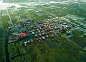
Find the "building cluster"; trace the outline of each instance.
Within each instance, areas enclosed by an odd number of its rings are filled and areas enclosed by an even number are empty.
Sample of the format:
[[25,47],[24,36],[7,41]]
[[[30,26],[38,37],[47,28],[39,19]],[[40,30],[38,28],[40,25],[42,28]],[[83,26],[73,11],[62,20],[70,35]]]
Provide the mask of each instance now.
[[15,32],[11,34],[13,35],[8,38],[8,39],[13,41],[11,42],[15,41],[19,41],[18,40],[26,37],[30,35],[22,32],[18,33],[19,32]]
[[14,32],[14,27],[10,24],[9,20],[6,26],[8,28],[6,30],[9,35],[10,32]]
[[[29,20],[25,21],[19,21],[15,23],[18,25],[18,28],[25,27],[27,28],[25,29],[29,32],[31,32],[34,37],[36,41],[41,42],[41,40],[44,40],[49,37],[56,38],[54,37],[58,38],[58,33],[63,33],[68,34],[66,35],[72,34],[72,25],[64,20],[58,21],[52,21],[46,20],[48,21],[44,20],[36,21],[32,20]],[[22,37],[26,37],[27,34],[28,36],[28,34],[20,32],[19,35],[16,31],[14,34],[13,32],[13,36],[16,36],[13,38],[17,37],[15,38]],[[27,45],[27,43],[33,42],[33,38],[30,42],[30,40],[24,42],[25,44],[26,47]],[[13,29],[10,27],[9,26],[7,32],[8,34],[9,30]]]
[[55,22],[47,21],[43,20],[42,22],[42,20],[38,21],[29,20],[31,21],[27,21],[24,23],[24,27],[25,26],[29,27],[26,29],[30,30],[28,31],[31,32],[35,39],[35,40],[41,42],[39,41],[44,40],[49,37],[50,37],[50,36],[54,38],[55,37],[59,38],[58,37],[58,33],[63,33],[68,34],[66,35],[72,34],[72,25],[69,23],[63,20],[59,21],[53,21]]

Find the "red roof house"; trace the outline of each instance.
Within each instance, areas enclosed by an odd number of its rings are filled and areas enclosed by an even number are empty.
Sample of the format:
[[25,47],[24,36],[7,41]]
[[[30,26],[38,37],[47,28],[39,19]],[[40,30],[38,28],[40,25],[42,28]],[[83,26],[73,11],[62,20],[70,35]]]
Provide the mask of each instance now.
[[10,40],[11,40],[11,38],[7,38]]
[[30,35],[25,33],[20,32],[18,35],[20,36],[18,37],[26,37],[26,35]]

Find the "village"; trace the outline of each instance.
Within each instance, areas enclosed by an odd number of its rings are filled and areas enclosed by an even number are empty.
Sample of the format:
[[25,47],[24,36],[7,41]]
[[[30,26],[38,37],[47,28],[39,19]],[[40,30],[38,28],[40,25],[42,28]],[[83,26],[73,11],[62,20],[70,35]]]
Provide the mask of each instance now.
[[[86,25],[85,10],[86,4],[76,4],[78,3],[71,4],[64,2],[56,2],[58,3],[52,2],[39,2],[41,3],[35,2],[27,2],[19,3],[15,2],[17,3],[12,4],[14,3],[7,4],[7,9],[3,10],[0,10],[0,46],[2,47],[1,50],[2,51],[1,54],[2,59],[3,57],[5,58],[1,60],[5,62],[58,62],[56,61],[61,62],[59,61],[66,62],[81,62],[86,61]],[[74,9],[77,7],[79,9]]]
[[[10,58],[14,58],[15,56],[22,55],[22,54],[21,50],[20,49],[24,49],[23,51],[25,52],[23,54],[25,54],[31,50],[27,50],[32,46],[32,48],[36,48],[32,45],[36,44],[34,45],[38,44],[36,45],[42,45],[44,44],[47,49],[46,45],[45,45],[46,43],[49,47],[49,51],[50,49],[59,48],[57,47],[62,48],[62,46],[70,41],[73,42],[70,38],[74,35],[73,32],[75,29],[75,28],[72,24],[65,20],[55,20],[51,21],[50,19],[44,20],[38,20],[36,21],[32,19],[25,19],[25,17],[23,21],[18,21],[13,24],[11,24],[9,20],[7,23],[7,24],[6,28],[7,26],[6,32],[8,36],[9,34],[8,41],[8,45],[9,43],[8,47],[11,48],[12,45],[12,49],[13,48],[15,47],[13,46],[20,45],[19,47],[19,53],[16,53],[16,55],[14,55],[10,53],[11,56],[8,58],[12,57]],[[39,48],[43,53],[44,49],[42,51],[42,47]],[[34,59],[34,55],[37,53],[33,53],[33,57]],[[80,46],[75,43],[74,44],[76,45],[80,47]],[[51,44],[52,42],[54,43],[52,44]],[[54,44],[55,41],[56,44]],[[14,50],[14,49],[11,50],[15,51]],[[58,44],[57,46],[55,45]],[[17,46],[16,49],[18,48]],[[32,49],[31,51],[33,52]],[[11,52],[10,50],[9,52]],[[40,60],[41,62],[41,59]]]
[[[7,32],[8,34],[13,31],[14,33],[11,34],[13,35],[8,38],[9,39],[9,43],[10,42],[18,41],[19,39],[27,37],[29,34],[26,32],[31,32],[35,39],[35,41],[40,42],[42,41],[40,40],[45,40],[47,38],[51,36],[52,38],[57,37],[55,38],[59,38],[58,35],[59,37],[58,33],[63,33],[67,35],[72,35],[72,25],[64,20],[58,21],[52,21],[54,22],[47,20],[49,21],[43,21],[45,20],[41,21],[43,20],[37,21],[31,20],[29,20],[25,21],[20,21],[16,22],[17,27],[20,29],[23,27],[24,28],[25,26],[26,29],[24,33],[23,34],[20,30],[20,33],[16,32],[15,33],[14,31],[13,27],[8,20]],[[34,42],[32,38],[31,40],[27,39],[29,40],[24,42],[25,44],[26,47],[28,42],[29,43]]]

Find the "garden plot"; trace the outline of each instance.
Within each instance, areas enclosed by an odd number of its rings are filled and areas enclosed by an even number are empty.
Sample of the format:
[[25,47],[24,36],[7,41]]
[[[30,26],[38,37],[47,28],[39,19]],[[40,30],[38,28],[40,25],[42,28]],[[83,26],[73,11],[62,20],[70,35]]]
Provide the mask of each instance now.
[[0,28],[4,27],[3,26],[3,21],[0,21]]
[[2,28],[0,28],[0,36],[1,38],[4,34],[4,29]]
[[82,18],[81,18],[75,15],[69,14],[64,17],[69,18],[73,20],[84,19]]
[[2,22],[2,17],[0,15],[0,19]]
[[36,15],[40,16],[46,19],[50,19],[49,14],[45,13],[37,13]]
[[47,15],[49,14],[37,13],[37,15],[42,16]]
[[15,19],[20,19],[20,17],[18,16],[13,16],[10,18]]

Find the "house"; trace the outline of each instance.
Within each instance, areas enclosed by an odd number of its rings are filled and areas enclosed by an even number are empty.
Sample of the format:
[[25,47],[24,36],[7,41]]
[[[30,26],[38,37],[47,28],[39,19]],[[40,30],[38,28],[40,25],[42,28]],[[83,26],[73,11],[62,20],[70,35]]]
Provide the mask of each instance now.
[[18,37],[25,37],[30,34],[22,33],[21,31],[18,35],[20,36]]
[[84,33],[84,37],[86,37],[86,33]]
[[69,26],[68,25],[67,29],[71,29],[73,27]]
[[7,30],[7,34],[9,34],[9,30]]
[[55,26],[54,29],[56,30],[58,27]]
[[46,33],[49,35],[50,33],[51,32]]
[[38,34],[38,32],[34,32],[37,34]]
[[51,31],[54,29],[50,28],[48,29]]
[[37,29],[37,27],[34,28]]
[[42,29],[45,30],[45,28]]
[[14,32],[14,29],[11,29],[12,32]]
[[7,38],[10,40],[11,40],[11,38]]
[[8,29],[11,29],[11,27],[8,27]]
[[38,36],[36,33],[35,35],[36,39]]
[[38,39],[41,40],[41,37]]
[[30,43],[29,39],[27,42]]
[[53,37],[54,37],[53,33],[52,36]]
[[53,32],[54,31],[50,31],[51,35]]
[[50,26],[53,26],[53,24],[50,24]]
[[28,23],[27,26],[29,25]]
[[11,34],[14,36],[17,36],[18,34],[18,32],[16,32]]
[[39,35],[41,38],[41,33]]
[[45,40],[45,38],[46,37],[42,36],[42,39]]
[[41,42],[41,40],[38,41]]
[[38,41],[38,38],[36,38],[36,41]]
[[67,31],[66,34],[68,35],[72,34],[72,31]]
[[42,30],[40,27],[39,30]]
[[64,24],[63,22],[63,25],[67,25],[66,21]]
[[62,24],[64,22],[61,21],[58,23]]
[[49,32],[49,29],[46,30]]
[[41,29],[42,28],[45,26],[41,25]]
[[11,30],[10,31],[11,33]]
[[32,36],[33,35],[36,33],[32,32]]
[[58,27],[56,28],[60,29],[62,28]]
[[27,42],[28,41],[24,42],[25,46],[27,46]]
[[33,42],[33,39],[31,39],[31,42]]
[[24,25],[21,26],[24,27]]
[[32,29],[30,28],[29,28],[30,30]]
[[50,36],[46,35],[47,38]]
[[45,36],[45,33],[42,33],[43,36]]
[[20,24],[18,27],[21,28]]
[[40,29],[37,28],[36,30],[38,31]]

